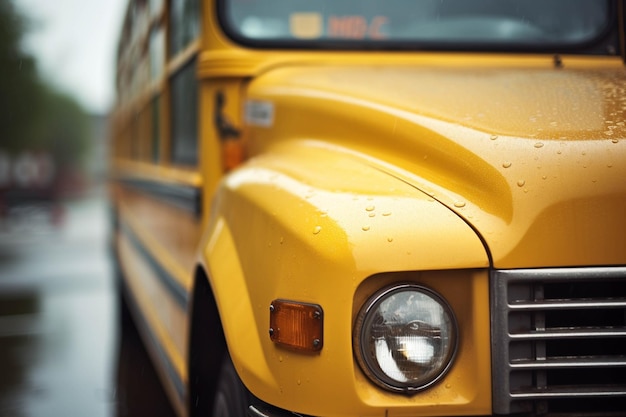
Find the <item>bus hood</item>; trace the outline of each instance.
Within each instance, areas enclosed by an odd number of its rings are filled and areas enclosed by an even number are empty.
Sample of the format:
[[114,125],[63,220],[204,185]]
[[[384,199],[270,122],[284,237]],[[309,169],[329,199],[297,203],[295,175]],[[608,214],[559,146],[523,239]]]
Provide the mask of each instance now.
[[427,193],[463,218],[484,241],[495,268],[514,268],[626,264],[626,72],[619,62],[604,61],[604,66],[588,64],[551,68],[546,61],[539,64],[467,67],[461,65],[439,66],[402,66],[277,68],[251,82],[248,93],[250,102],[265,103],[272,115],[263,119],[248,116],[252,155],[281,140],[310,139],[331,143]]

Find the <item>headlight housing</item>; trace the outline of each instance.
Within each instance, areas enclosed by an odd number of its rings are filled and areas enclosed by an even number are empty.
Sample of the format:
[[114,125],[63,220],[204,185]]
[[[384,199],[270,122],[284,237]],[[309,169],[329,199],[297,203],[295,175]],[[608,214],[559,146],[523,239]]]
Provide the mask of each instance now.
[[443,298],[427,288],[414,284],[407,283],[394,285],[383,289],[372,296],[360,311],[356,321],[353,337],[353,348],[359,365],[365,374],[378,386],[394,392],[412,393],[425,389],[439,380],[449,369],[456,351],[458,330],[452,310]]

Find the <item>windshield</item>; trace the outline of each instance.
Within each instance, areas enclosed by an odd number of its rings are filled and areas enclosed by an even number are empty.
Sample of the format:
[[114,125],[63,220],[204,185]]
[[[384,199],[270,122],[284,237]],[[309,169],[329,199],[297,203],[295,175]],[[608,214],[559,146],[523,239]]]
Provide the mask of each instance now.
[[539,47],[576,45],[590,41],[602,34],[609,24],[609,1],[590,0],[345,0],[223,0],[221,18],[227,32],[237,40],[262,46],[280,43],[300,45],[311,43],[326,45],[352,43],[368,47],[378,44],[409,44],[417,47],[442,45],[457,48],[472,46],[506,47],[511,46]]

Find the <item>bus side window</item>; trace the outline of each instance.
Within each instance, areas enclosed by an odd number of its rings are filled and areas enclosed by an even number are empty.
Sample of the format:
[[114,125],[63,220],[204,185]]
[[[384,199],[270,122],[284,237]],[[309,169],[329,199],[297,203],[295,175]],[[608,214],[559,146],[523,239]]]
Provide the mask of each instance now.
[[150,105],[151,107],[151,161],[158,164],[161,158],[161,153],[160,149],[161,145],[161,99],[160,95],[156,95],[151,101]]
[[185,47],[198,38],[200,34],[200,13],[199,0],[172,0],[170,3],[170,25],[169,54],[171,58],[185,49]]
[[171,162],[175,164],[188,165],[197,165],[198,158],[198,84],[195,73],[196,65],[196,59],[193,59],[184,66],[172,77],[170,82],[171,110]]

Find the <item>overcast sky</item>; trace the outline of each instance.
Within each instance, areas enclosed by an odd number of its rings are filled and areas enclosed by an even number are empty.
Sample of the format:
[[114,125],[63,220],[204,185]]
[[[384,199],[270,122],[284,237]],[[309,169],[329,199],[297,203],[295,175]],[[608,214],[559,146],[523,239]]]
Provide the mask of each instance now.
[[103,113],[108,111],[114,100],[114,63],[115,49],[127,0],[13,0],[19,11],[31,21],[29,32],[24,45],[27,52],[37,58],[39,70],[45,78],[51,81],[62,90],[74,95],[90,112]]

